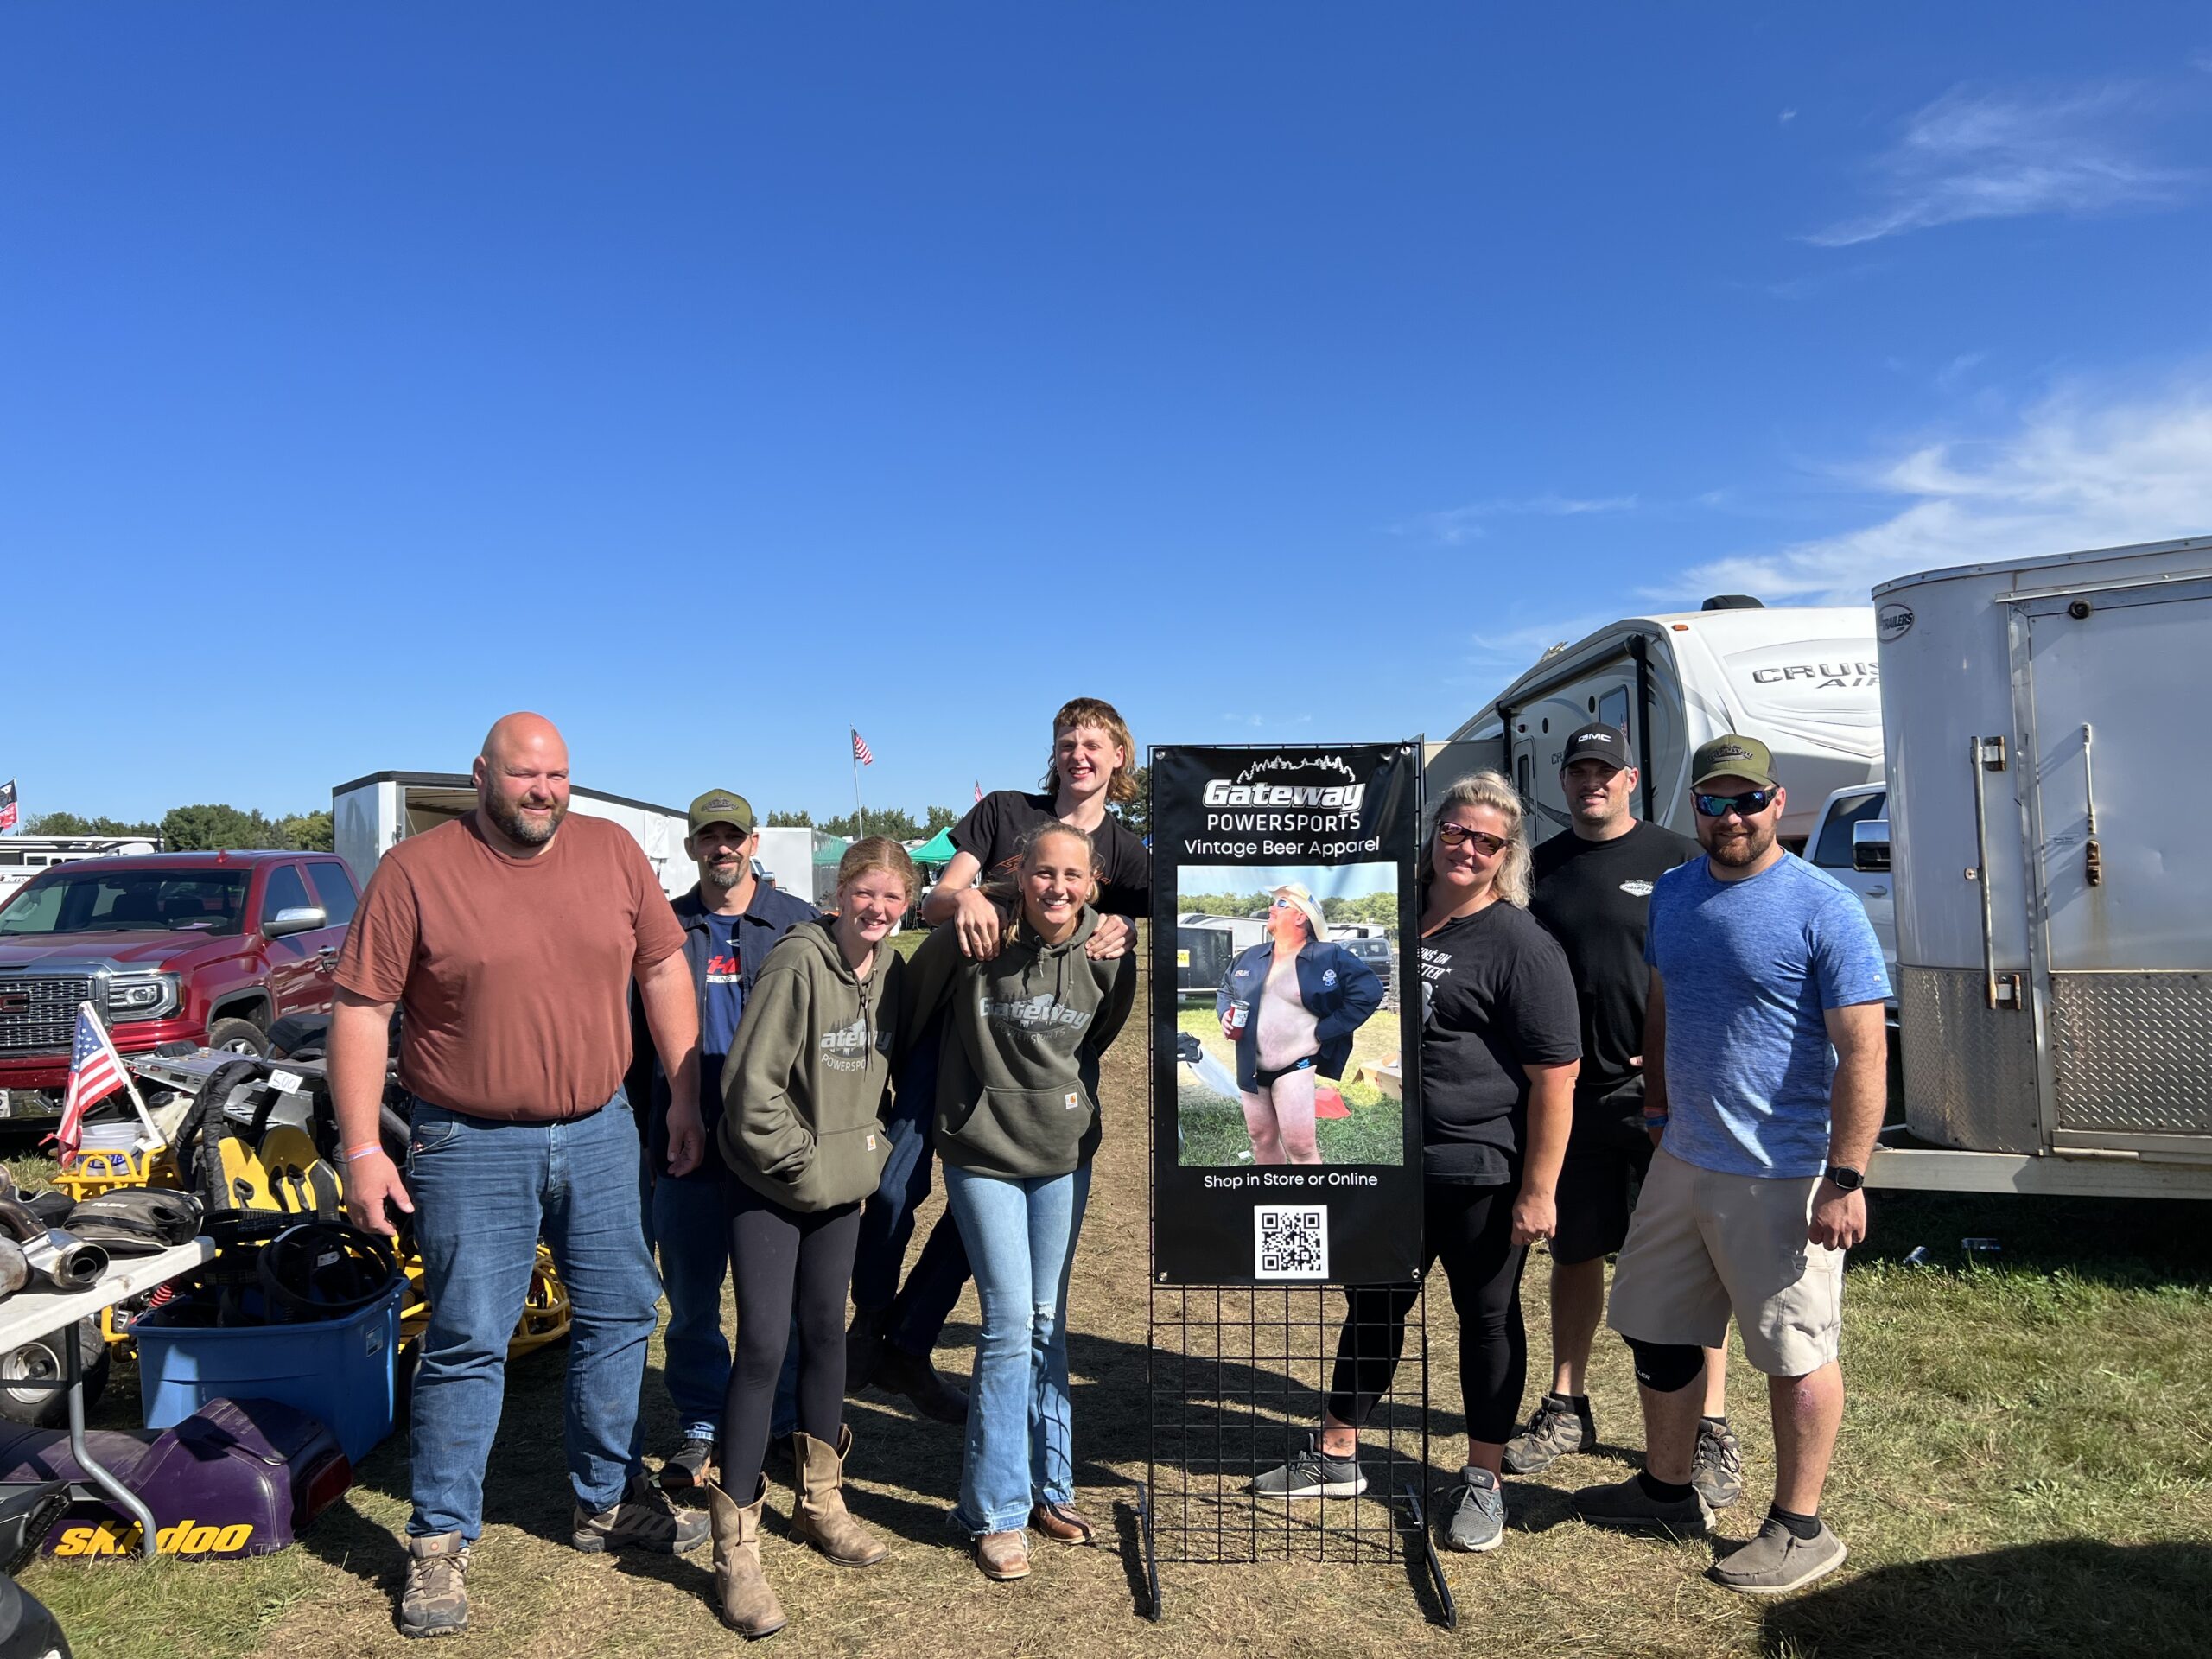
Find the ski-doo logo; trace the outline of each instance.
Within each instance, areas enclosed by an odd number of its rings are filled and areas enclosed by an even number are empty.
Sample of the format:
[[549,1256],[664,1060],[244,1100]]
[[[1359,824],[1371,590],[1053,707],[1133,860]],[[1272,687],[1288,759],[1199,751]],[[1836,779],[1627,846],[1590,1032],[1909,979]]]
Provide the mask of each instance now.
[[[183,1555],[229,1554],[243,1550],[255,1532],[252,1524],[241,1522],[227,1526],[201,1525],[189,1518],[156,1531],[156,1540],[157,1554]],[[108,1520],[96,1524],[71,1527],[63,1531],[50,1553],[56,1557],[88,1556],[137,1553],[143,1533],[137,1524]]]
[[1029,1030],[1056,1027],[1079,1028],[1088,1023],[1091,1016],[1088,1011],[1063,1007],[1048,993],[1024,999],[1007,1000],[980,999],[982,1010],[987,1020]]

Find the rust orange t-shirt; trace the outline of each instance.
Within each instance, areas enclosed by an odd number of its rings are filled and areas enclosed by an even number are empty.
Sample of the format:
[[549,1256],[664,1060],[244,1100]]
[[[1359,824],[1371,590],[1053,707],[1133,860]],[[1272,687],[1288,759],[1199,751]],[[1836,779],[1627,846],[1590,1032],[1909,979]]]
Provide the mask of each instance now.
[[641,848],[620,825],[570,812],[545,851],[528,860],[509,856],[492,846],[473,813],[398,843],[379,861],[346,939],[334,979],[349,992],[402,1006],[401,1077],[407,1088],[429,1102],[475,1117],[539,1122],[579,1116],[601,1106],[614,1095],[630,1060],[628,991],[633,972],[679,951],[685,938]]

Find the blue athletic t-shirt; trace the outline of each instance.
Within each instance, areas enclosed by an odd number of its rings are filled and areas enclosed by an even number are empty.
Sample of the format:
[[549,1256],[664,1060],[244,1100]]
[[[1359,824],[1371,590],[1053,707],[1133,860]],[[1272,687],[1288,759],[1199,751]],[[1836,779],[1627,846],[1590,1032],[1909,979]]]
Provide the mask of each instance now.
[[744,1007],[744,991],[735,939],[738,916],[709,912],[704,917],[708,936],[708,958],[701,999],[701,1064],[699,1074],[702,1115],[711,1133],[721,1115],[722,1066],[733,1046]]
[[1778,1178],[1818,1175],[1827,1164],[1834,1055],[1823,1020],[1827,1009],[1885,1000],[1891,991],[1878,941],[1859,899],[1838,880],[1792,855],[1757,875],[1732,882],[1715,880],[1703,857],[1661,875],[1652,893],[1645,957],[1663,977],[1665,997],[1664,1065],[1669,1115],[1663,1149],[1688,1163],[1720,1173]]

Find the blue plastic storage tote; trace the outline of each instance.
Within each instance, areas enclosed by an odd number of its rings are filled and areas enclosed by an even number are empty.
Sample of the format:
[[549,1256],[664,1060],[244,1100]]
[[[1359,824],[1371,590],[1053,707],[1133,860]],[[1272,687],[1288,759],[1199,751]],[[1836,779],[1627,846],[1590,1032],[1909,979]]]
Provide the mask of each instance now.
[[158,1308],[135,1321],[145,1427],[170,1427],[213,1398],[272,1399],[315,1415],[329,1428],[349,1459],[357,1463],[391,1433],[395,1413],[394,1359],[398,1341],[401,1280],[384,1296],[340,1319],[229,1328],[168,1325]]

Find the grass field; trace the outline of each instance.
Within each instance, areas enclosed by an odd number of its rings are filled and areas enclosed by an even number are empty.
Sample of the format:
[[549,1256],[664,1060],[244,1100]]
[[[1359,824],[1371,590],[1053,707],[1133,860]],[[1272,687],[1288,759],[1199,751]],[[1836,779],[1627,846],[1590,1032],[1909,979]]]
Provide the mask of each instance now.
[[[1119,1547],[1040,1553],[1035,1576],[1014,1586],[985,1583],[941,1520],[959,1458],[959,1436],[872,1392],[850,1402],[854,1509],[891,1537],[892,1559],[861,1574],[840,1570],[789,1542],[778,1519],[766,1555],[792,1622],[769,1650],[784,1654],[1038,1654],[1502,1655],[2045,1656],[2101,1658],[2212,1653],[2212,1242],[2203,1209],[2188,1206],[1874,1195],[1872,1237],[1850,1266],[1845,1355],[1851,1396],[1827,1513],[1853,1551],[1846,1568],[1801,1598],[1766,1605],[1723,1593],[1700,1579],[1713,1548],[1607,1536],[1570,1519],[1565,1492],[1632,1467],[1628,1449],[1567,1459],[1541,1479],[1508,1482],[1516,1528],[1497,1554],[1445,1560],[1461,1618],[1455,1633],[1427,1621],[1402,1568],[1306,1565],[1164,1567],[1165,1622],[1141,1618],[1126,1504],[1146,1465],[1147,1220],[1142,1046],[1131,1033],[1106,1068],[1108,1134],[1075,1277],[1071,1345],[1079,1477],[1090,1508],[1122,1523]],[[289,1552],[249,1562],[35,1563],[22,1583],[58,1612],[84,1659],[327,1659],[416,1651],[392,1630],[407,1476],[403,1435],[365,1460],[353,1493]],[[569,1501],[558,1448],[563,1353],[557,1349],[517,1364],[487,1486],[487,1525],[471,1579],[475,1626],[453,1653],[523,1659],[733,1651],[741,1645],[709,1613],[705,1552],[682,1560],[582,1557],[565,1545]],[[1441,1292],[1429,1302],[1436,1482],[1452,1478],[1459,1414],[1452,1310]],[[1732,1381],[1751,1489],[1721,1530],[1746,1537],[1765,1502],[1772,1461],[1759,1384],[1738,1360]],[[1602,1343],[1592,1390],[1606,1447],[1640,1443],[1624,1354]],[[672,1426],[656,1358],[647,1382],[648,1449],[665,1450]],[[122,1367],[97,1419],[121,1427],[136,1422],[135,1378]],[[972,1297],[956,1313],[944,1363],[963,1370],[973,1334]],[[1531,1263],[1528,1309],[1538,1365],[1544,1349],[1543,1263]],[[1967,1255],[1966,1236],[1996,1237],[2000,1252]],[[772,1483],[770,1510],[787,1512],[787,1491]]]

